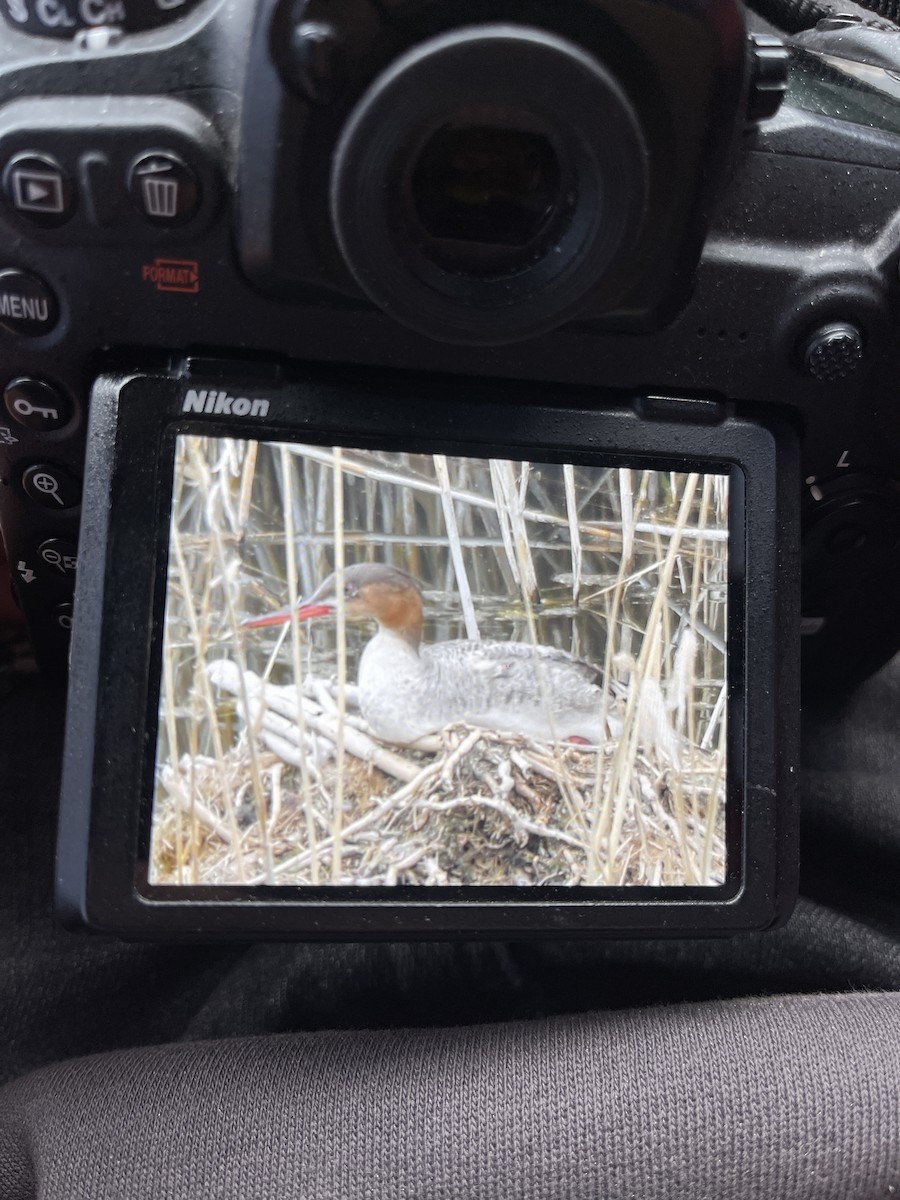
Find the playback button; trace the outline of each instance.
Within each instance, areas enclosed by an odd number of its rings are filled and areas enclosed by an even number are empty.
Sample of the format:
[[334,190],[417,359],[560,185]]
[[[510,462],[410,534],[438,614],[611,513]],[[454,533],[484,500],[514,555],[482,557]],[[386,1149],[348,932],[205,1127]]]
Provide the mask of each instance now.
[[50,156],[33,153],[16,155],[5,167],[2,178],[3,190],[8,203],[20,215],[33,223],[44,226],[58,226],[69,220],[75,210],[76,194],[70,179],[60,164]]

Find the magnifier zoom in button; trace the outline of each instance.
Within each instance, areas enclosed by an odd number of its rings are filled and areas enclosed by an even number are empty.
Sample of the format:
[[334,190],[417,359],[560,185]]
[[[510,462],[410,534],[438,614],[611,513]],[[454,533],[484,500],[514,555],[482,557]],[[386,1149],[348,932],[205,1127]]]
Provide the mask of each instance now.
[[64,467],[54,464],[36,464],[26,469],[22,478],[22,489],[29,498],[44,507],[58,510],[71,508],[80,504],[81,494],[81,481]]

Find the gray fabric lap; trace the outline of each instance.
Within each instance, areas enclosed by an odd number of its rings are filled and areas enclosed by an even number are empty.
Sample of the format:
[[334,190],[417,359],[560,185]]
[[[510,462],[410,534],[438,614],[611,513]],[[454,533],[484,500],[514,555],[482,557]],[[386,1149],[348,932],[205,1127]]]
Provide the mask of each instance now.
[[0,1090],[0,1194],[7,1200],[56,1200],[61,1197],[252,1200],[263,1197],[358,1200],[380,1196],[421,1200],[548,1200],[790,1197],[794,1200],[888,1196],[900,1183],[900,996],[883,994],[752,999],[454,1029],[304,1034],[139,1049],[53,1065]]

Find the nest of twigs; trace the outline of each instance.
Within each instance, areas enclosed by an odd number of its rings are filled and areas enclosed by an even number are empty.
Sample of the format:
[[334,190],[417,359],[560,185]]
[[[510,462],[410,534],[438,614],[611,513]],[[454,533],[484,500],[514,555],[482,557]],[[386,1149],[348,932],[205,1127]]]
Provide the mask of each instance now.
[[623,785],[614,742],[600,748],[548,743],[458,724],[409,748],[390,747],[372,737],[349,701],[340,740],[334,688],[318,679],[305,682],[298,714],[296,689],[272,687],[229,663],[215,663],[209,676],[246,722],[237,743],[219,759],[187,756],[160,769],[154,817],[151,878],[155,883],[380,886],[714,885],[724,880],[724,780],[718,756],[694,749],[677,768],[640,746]]

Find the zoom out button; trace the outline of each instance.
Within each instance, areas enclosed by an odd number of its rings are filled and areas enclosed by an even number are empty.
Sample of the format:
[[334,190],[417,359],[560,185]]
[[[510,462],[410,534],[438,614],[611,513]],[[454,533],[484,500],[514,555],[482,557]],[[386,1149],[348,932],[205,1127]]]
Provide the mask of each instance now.
[[74,580],[77,570],[77,544],[70,540],[52,537],[41,543],[38,549],[39,558],[51,568],[61,579]]

